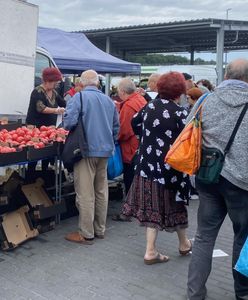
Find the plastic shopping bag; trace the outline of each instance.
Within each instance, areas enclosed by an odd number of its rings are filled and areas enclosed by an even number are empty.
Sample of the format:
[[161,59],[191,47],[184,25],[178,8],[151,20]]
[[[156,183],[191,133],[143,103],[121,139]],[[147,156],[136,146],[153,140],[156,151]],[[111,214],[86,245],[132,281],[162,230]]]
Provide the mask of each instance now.
[[115,147],[115,151],[113,155],[108,159],[108,163],[107,170],[108,179],[111,180],[121,175],[123,171],[123,165],[121,151],[119,144],[116,144]]
[[248,277],[248,236],[245,243],[243,246],[242,250],[241,250],[239,258],[235,266],[235,270],[239,272],[245,276]]

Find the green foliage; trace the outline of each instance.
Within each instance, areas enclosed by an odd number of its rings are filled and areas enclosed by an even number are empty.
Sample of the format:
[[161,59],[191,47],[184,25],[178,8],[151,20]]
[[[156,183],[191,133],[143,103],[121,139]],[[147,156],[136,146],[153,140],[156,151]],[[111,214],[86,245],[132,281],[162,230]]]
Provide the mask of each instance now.
[[[127,60],[127,61],[139,63],[144,66],[147,65],[162,65],[183,64],[190,64],[190,60],[186,57],[184,56],[172,55],[154,54],[136,55],[132,55],[128,54],[125,59]],[[216,64],[216,62],[212,60],[210,61],[206,61],[200,58],[196,58],[195,60],[195,64],[199,65],[206,64]]]

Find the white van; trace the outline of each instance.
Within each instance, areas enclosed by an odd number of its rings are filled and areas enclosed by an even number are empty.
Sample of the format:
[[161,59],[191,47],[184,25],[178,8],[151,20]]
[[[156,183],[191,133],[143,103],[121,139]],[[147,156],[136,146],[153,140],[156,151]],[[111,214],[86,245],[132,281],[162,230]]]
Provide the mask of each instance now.
[[41,80],[42,75],[42,71],[44,68],[51,67],[57,67],[56,64],[50,54],[44,49],[40,47],[37,47],[36,49],[35,68],[35,73],[34,86],[37,86],[41,84],[42,78]]
[[[21,118],[24,123],[25,121],[26,115],[28,108],[31,93],[33,88],[41,84],[42,80],[42,70],[47,67],[56,67],[56,64],[50,54],[43,48],[37,47],[36,49],[34,74],[28,70],[25,72],[24,70],[29,69],[24,66],[16,66],[13,64],[9,66],[13,69],[13,73],[10,73],[13,77],[17,68],[21,68],[20,72],[23,72],[24,77],[19,78],[6,80],[11,77],[5,77],[6,83],[10,85],[7,87],[5,83],[5,88],[9,89],[10,93],[15,97],[14,99],[9,95],[6,103],[1,105],[0,117],[7,117],[11,121],[15,121]],[[4,96],[7,94],[5,92]],[[19,83],[17,86],[17,82]]]
[[0,99],[1,103],[0,112],[0,116],[7,116],[9,120],[15,120],[19,118],[24,120],[27,112],[30,99],[30,95],[35,85],[41,84],[41,71],[46,67],[56,66],[48,52],[41,48],[37,48],[38,6],[25,1],[13,0],[4,1],[0,0],[0,83]]
[[141,72],[144,76],[146,74],[148,75],[154,73],[164,74],[170,71],[175,71],[183,73],[187,73],[191,75],[193,80],[193,81],[197,82],[198,80],[205,79],[209,80],[215,87],[217,83],[217,79],[216,66],[214,65],[169,65],[167,66],[147,66],[141,67]]

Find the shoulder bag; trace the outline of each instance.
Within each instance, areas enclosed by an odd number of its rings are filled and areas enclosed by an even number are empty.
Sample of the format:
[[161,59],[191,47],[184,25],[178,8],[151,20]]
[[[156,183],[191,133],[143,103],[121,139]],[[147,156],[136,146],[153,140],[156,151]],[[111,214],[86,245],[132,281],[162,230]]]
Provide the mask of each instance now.
[[61,157],[65,168],[66,168],[71,171],[73,170],[73,167],[75,163],[79,161],[83,158],[87,157],[89,152],[88,147],[85,131],[82,118],[83,114],[83,107],[82,94],[80,91],[80,102],[81,106],[77,124],[74,128],[70,130],[65,142],[63,150]]
[[165,158],[165,162],[169,164],[172,168],[178,171],[191,175],[195,174],[200,166],[201,156],[201,145],[202,141],[201,134],[201,112],[202,106],[208,94],[204,94],[198,103],[198,107],[191,121],[186,125],[177,138],[174,142],[170,149],[167,153]]

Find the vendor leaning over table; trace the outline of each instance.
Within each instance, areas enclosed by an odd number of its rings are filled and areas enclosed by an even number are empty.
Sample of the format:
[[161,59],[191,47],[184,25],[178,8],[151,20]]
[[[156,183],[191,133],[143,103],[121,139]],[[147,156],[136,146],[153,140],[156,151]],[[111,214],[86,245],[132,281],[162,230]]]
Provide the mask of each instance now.
[[57,93],[55,89],[58,82],[62,80],[62,75],[58,69],[53,67],[48,67],[43,70],[42,75],[42,84],[38,86],[33,90],[31,94],[29,106],[27,114],[26,123],[29,125],[34,125],[38,127],[45,125],[45,126],[56,125],[57,119],[57,115],[63,114],[65,109],[64,108],[66,105],[66,101]]
[[[37,128],[43,125],[47,126],[56,125],[58,115],[62,115],[65,111],[66,101],[57,93],[55,89],[58,82],[62,80],[62,75],[58,69],[53,67],[48,67],[43,70],[42,75],[42,84],[38,86],[33,90],[31,94],[29,106],[27,114],[26,123],[28,125],[35,125]],[[33,176],[36,166],[37,162],[29,163],[28,170]],[[42,169],[43,171],[47,169],[49,164],[49,160],[42,160]]]

